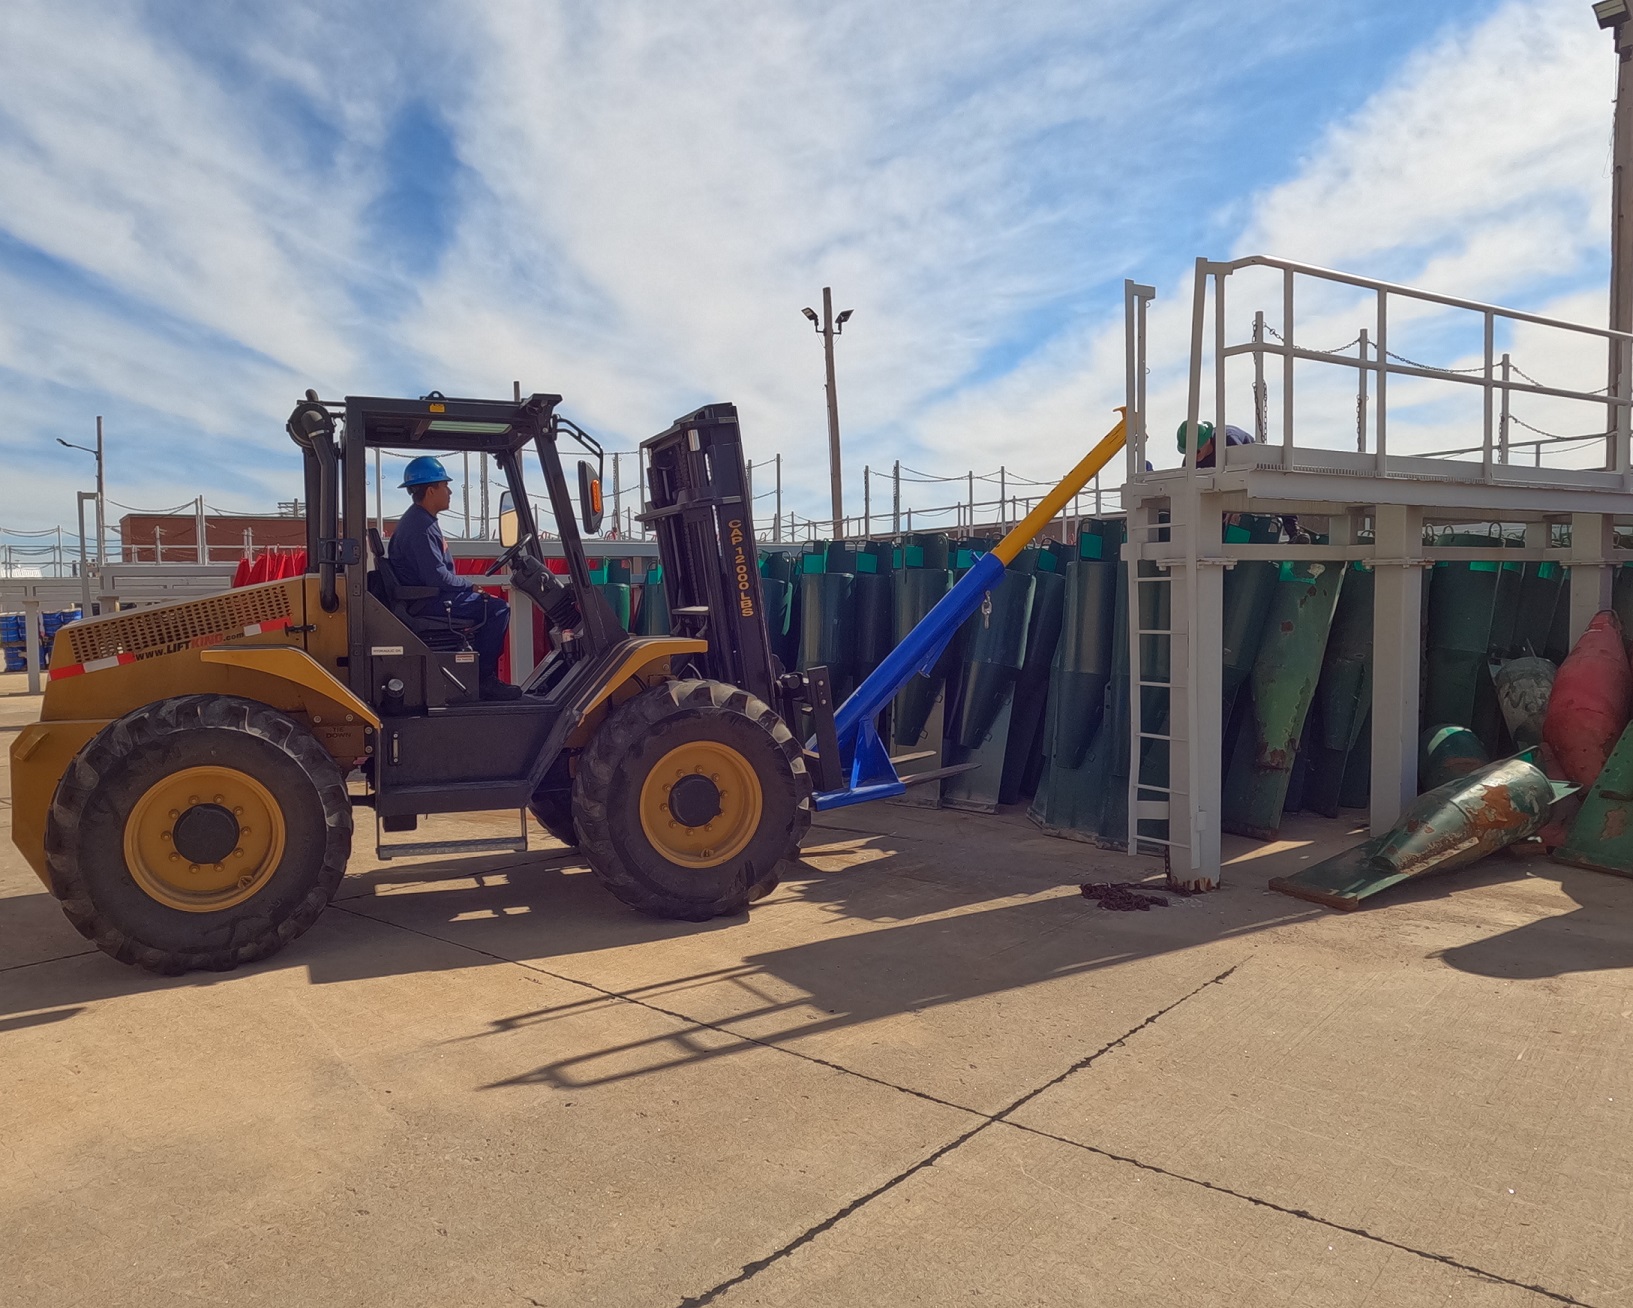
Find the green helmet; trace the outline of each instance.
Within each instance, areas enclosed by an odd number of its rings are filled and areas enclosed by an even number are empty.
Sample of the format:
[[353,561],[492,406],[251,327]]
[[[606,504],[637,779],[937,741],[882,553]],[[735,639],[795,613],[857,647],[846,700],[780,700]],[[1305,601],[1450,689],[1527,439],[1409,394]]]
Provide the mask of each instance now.
[[[1215,432],[1214,425],[1208,421],[1200,421],[1198,425],[1198,440],[1196,446],[1198,450],[1203,449],[1213,441]],[[1181,453],[1186,452],[1186,433],[1187,423],[1182,421],[1176,430],[1176,441],[1177,447]]]

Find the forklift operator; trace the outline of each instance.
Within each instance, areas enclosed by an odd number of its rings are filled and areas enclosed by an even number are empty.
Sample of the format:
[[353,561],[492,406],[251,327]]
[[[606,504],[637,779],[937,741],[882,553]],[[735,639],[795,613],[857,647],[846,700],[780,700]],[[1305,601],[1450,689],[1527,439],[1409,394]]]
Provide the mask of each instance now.
[[441,461],[425,454],[409,461],[401,487],[408,490],[414,502],[403,512],[390,539],[388,556],[400,585],[434,587],[438,592],[437,604],[444,605],[455,622],[468,628],[470,644],[478,653],[479,693],[483,699],[515,699],[522,695],[522,689],[499,680],[498,663],[509,625],[510,609],[506,602],[476,590],[471,579],[457,574],[436,517],[451,505],[450,477]]

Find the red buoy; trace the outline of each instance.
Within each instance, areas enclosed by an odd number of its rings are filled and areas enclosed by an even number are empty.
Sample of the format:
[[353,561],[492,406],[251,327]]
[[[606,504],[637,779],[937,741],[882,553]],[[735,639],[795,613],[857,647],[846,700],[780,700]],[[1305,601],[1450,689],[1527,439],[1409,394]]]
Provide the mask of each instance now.
[[1547,710],[1542,737],[1568,779],[1583,787],[1593,784],[1628,722],[1633,702],[1633,675],[1624,646],[1620,621],[1612,610],[1598,612],[1557,672]]

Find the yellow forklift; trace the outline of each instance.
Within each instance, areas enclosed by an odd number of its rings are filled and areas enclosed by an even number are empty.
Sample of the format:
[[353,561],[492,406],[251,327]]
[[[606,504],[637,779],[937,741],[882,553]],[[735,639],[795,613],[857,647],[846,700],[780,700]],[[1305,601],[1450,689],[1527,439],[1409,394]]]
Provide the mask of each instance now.
[[[879,715],[914,677],[933,668],[948,641],[1002,580],[1006,566],[1124,444],[1122,421],[1011,532],[969,570],[837,709],[826,669],[783,670],[773,658],[761,600],[756,544],[736,410],[727,403],[697,409],[642,445],[646,522],[655,532],[672,623],[670,636],[637,638],[624,631],[591,581],[581,534],[600,530],[602,450],[543,393],[518,401],[356,398],[326,404],[309,390],[286,424],[305,461],[308,573],[209,598],[81,620],[56,634],[41,717],[12,743],[13,839],[78,930],[115,958],[162,973],[228,968],[268,956],[307,930],[335,893],[351,852],[355,814],[372,810],[381,857],[526,849],[526,813],[580,852],[601,882],[624,903],[658,917],[699,920],[738,912],[773,889],[816,812],[893,796],[971,764],[899,777],[878,730]],[[508,485],[500,504],[501,568],[546,614],[552,648],[514,699],[482,699],[470,634],[432,589],[402,585],[367,514],[368,453],[491,454]],[[396,840],[427,815],[508,809],[520,814],[518,836],[456,841]],[[546,568],[523,471],[531,458],[541,474],[568,571],[559,579]],[[560,448],[569,439],[580,447],[576,504],[564,472]],[[803,747],[786,725],[804,718],[813,734]]]
[[[723,404],[696,411],[643,445],[650,524],[656,529],[677,635],[642,639],[627,634],[590,580],[581,534],[601,526],[601,447],[557,411],[560,396],[539,393],[517,403],[446,398],[319,400],[310,390],[286,425],[306,464],[308,574],[198,600],[77,621],[56,637],[40,722],[24,729],[12,748],[15,841],[80,932],[116,958],[161,972],[228,968],[269,955],[310,927],[336,890],[352,849],[355,815],[372,811],[384,857],[526,848],[526,812],[581,852],[600,880],[622,901],[655,916],[696,920],[737,912],[778,885],[778,864],[795,850],[811,819],[811,785],[804,754],[783,720],[808,680],[775,668],[760,606],[754,539],[735,408]],[[499,568],[546,613],[552,648],[513,701],[479,698],[476,653],[433,591],[400,585],[367,514],[368,454],[377,451],[490,454],[504,477]],[[517,837],[461,841],[391,840],[430,814],[506,809],[521,813]],[[560,580],[547,570],[523,470],[536,459],[569,572]],[[582,448],[575,506],[558,448],[570,439]]]

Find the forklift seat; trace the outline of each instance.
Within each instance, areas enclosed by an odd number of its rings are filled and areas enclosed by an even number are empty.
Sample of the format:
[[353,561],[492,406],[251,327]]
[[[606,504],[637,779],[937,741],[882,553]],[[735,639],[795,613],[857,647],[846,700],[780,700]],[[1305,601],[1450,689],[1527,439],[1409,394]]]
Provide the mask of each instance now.
[[435,603],[439,593],[436,587],[405,586],[400,583],[388,557],[378,527],[368,526],[366,534],[375,566],[367,575],[367,585],[371,593],[432,649],[455,649],[465,647],[476,624],[451,618],[444,612],[437,612]]

